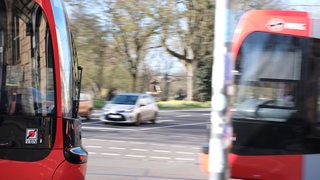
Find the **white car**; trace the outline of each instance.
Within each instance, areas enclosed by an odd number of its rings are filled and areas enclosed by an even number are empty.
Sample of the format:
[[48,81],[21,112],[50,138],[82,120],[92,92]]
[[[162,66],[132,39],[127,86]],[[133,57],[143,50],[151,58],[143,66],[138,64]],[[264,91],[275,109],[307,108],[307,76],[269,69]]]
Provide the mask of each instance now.
[[103,113],[99,120],[109,123],[131,123],[139,126],[141,122],[146,121],[150,121],[155,124],[158,114],[158,106],[154,98],[148,94],[132,93],[123,93],[117,95],[110,100],[103,108]]

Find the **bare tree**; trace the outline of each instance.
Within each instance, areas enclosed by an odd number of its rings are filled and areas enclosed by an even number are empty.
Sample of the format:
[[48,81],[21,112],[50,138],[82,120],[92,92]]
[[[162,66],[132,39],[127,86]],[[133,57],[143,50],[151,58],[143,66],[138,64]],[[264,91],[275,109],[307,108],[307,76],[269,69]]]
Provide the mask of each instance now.
[[[170,9],[168,14],[164,14],[162,27],[163,29],[163,35],[162,44],[170,55],[178,58],[185,66],[188,75],[187,100],[192,100],[196,92],[199,88],[194,86],[199,85],[199,83],[195,84],[195,82],[200,81],[197,73],[199,62],[202,61],[201,64],[211,64],[207,59],[213,59],[212,55],[214,31],[214,1],[210,0],[168,0],[165,2],[176,7]],[[238,14],[238,19],[243,12],[252,9],[275,9],[280,8],[283,6],[280,1],[272,0],[238,0],[239,5]],[[210,74],[210,71],[206,72]]]
[[137,82],[141,63],[144,59],[148,49],[148,45],[152,40],[152,36],[157,32],[160,27],[158,23],[156,9],[156,5],[154,0],[118,0],[113,2],[107,12],[110,22],[108,23],[108,27],[112,27],[109,30],[113,38],[116,51],[121,55],[123,62],[125,62],[128,70],[132,78],[132,90],[133,92],[137,91]]
[[[194,95],[196,70],[198,64],[200,60],[206,56],[211,56],[212,54],[213,41],[213,37],[214,9],[214,1],[210,0],[181,0],[179,1],[175,1],[175,9],[172,9],[171,14],[164,17],[163,20],[163,34],[162,45],[164,46],[168,53],[177,58],[183,63],[186,68],[188,78],[187,89],[187,99],[192,100]],[[211,51],[208,52],[208,47],[211,47]]]

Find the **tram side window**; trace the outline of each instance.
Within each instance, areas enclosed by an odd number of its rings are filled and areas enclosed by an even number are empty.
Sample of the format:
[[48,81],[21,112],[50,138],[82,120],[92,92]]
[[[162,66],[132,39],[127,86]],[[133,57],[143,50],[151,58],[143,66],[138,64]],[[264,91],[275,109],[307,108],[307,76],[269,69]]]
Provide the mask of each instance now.
[[46,17],[41,8],[32,1],[26,2],[22,0],[10,1],[0,0],[0,4],[5,6],[5,8],[1,8],[0,27],[2,38],[3,39],[0,45],[2,48],[0,67],[0,75],[1,89],[0,94],[1,114],[16,115],[49,115],[54,113],[55,97],[53,59],[53,54],[50,34]]

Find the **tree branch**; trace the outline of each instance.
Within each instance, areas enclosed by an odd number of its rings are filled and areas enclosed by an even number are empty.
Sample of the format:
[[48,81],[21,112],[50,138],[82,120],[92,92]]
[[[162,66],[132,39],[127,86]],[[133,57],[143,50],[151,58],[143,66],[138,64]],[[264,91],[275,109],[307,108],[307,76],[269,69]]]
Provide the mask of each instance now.
[[166,39],[162,39],[162,44],[163,46],[169,54],[179,59],[180,60],[186,61],[187,63],[191,63],[193,59],[191,59],[187,58],[187,56],[186,49],[184,49],[185,54],[184,52],[184,54],[180,54],[176,52],[173,50],[172,50],[166,45],[165,40]]

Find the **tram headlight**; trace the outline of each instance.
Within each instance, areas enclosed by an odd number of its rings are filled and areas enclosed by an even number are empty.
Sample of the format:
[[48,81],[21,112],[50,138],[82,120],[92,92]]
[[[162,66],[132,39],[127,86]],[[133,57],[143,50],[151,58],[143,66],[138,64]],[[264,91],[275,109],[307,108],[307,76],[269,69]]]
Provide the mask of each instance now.
[[79,164],[85,163],[87,162],[87,158],[88,154],[83,148],[79,147],[75,147],[73,148],[66,148],[65,151],[65,156],[68,161],[72,163]]
[[70,162],[70,163],[79,164],[86,163],[87,161],[88,152],[81,146],[81,123],[79,119],[65,118],[63,119],[64,123],[64,152],[66,160]]

